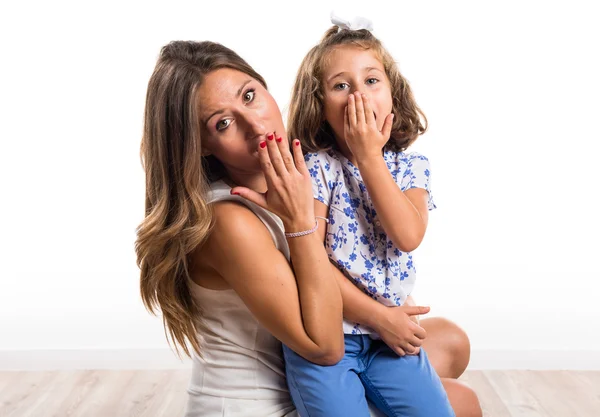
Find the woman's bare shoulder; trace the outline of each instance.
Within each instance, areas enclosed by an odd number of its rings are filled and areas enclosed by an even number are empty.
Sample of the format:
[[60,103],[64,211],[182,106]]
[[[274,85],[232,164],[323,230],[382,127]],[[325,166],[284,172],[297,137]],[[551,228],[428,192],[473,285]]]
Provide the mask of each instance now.
[[251,249],[260,248],[264,250],[277,249],[268,230],[259,218],[245,204],[228,200],[214,203],[214,217],[213,226],[206,240],[193,254],[193,260],[195,267],[216,267],[223,262],[232,261],[231,256],[235,253],[243,253],[244,249]]

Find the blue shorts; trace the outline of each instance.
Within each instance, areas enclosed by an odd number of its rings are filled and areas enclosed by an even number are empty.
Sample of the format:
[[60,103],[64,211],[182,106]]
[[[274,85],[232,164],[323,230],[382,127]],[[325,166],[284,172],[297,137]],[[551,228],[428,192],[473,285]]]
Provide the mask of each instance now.
[[287,380],[291,395],[300,417],[369,417],[367,399],[387,416],[418,417],[451,417],[455,416],[439,377],[431,365],[423,348],[418,355],[397,356],[382,340],[372,340],[368,335],[345,335],[345,357],[335,366],[320,366],[306,360],[284,345],[283,349],[286,366]]

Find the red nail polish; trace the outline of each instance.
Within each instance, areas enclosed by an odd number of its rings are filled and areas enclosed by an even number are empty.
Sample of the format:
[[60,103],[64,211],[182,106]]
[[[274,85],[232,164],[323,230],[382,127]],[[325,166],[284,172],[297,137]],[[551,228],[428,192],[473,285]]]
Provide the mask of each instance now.
[[269,134],[268,136],[267,134],[267,138],[270,140],[271,140],[275,137],[274,136],[273,134]]
[[265,141],[261,141],[263,142],[260,142],[260,146],[261,148],[265,148],[267,145]]
[[232,190],[231,194],[234,195],[241,195],[237,192],[233,192]]
[[276,139],[277,142],[281,142],[282,141],[282,137],[280,137]]
[[298,146],[300,146],[300,141],[296,141],[295,145]]

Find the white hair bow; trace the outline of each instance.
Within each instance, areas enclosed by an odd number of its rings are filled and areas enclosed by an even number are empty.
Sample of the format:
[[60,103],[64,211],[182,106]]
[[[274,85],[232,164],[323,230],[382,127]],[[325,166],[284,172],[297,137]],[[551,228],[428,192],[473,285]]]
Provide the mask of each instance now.
[[338,31],[342,29],[354,30],[358,30],[365,29],[369,31],[373,31],[373,23],[369,19],[362,17],[356,17],[350,21],[341,18],[332,11],[330,16],[332,23],[338,26]]

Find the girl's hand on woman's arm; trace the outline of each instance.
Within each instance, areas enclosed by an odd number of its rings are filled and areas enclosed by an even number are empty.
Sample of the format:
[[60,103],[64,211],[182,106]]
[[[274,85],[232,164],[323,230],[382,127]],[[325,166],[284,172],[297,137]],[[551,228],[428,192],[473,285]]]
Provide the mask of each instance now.
[[422,306],[413,306],[405,305],[397,307],[387,307],[382,305],[383,309],[370,322],[369,326],[373,328],[385,343],[400,356],[407,354],[418,354],[423,341],[427,335],[425,330],[415,322],[414,317],[419,315],[428,313],[431,308]]

